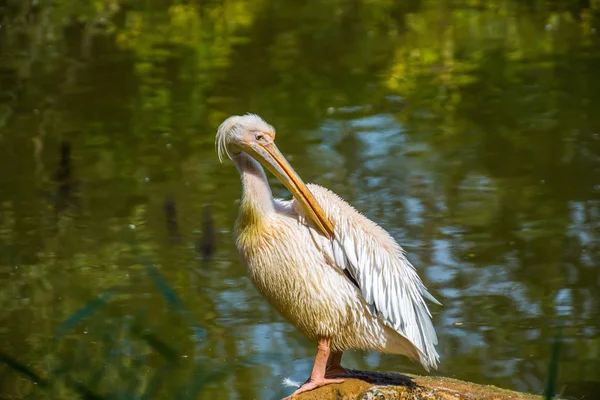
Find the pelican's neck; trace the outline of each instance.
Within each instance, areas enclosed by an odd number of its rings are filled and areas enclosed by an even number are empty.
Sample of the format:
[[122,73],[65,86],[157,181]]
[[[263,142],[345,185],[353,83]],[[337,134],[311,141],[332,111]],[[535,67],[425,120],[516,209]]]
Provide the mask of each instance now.
[[240,213],[238,221],[239,227],[242,228],[252,225],[258,225],[267,217],[274,212],[274,207],[272,193],[263,169],[258,162],[248,155],[243,152],[231,157],[238,170],[240,175],[243,190],[240,208]]

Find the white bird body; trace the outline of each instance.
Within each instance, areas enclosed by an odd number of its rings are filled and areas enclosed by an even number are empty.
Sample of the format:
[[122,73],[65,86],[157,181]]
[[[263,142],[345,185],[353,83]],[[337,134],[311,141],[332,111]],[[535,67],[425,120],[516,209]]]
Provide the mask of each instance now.
[[[260,293],[289,321],[313,341],[326,336],[331,339],[331,349],[336,352],[351,349],[374,350],[385,353],[405,355],[414,360],[420,360],[426,369],[437,367],[438,355],[433,346],[437,341],[428,310],[421,295],[432,298],[423,286],[414,269],[406,259],[400,247],[386,231],[359,213],[351,206],[328,189],[310,183],[308,187],[335,227],[336,239],[329,240],[311,228],[297,200],[286,201],[272,198],[267,179],[260,165],[246,154],[242,176],[244,194],[236,229],[237,245],[251,280]],[[342,270],[354,268],[343,255],[353,251],[356,265],[368,258],[378,265],[357,265],[358,274],[352,274],[361,287],[369,288],[367,297],[348,277]],[[412,296],[418,305],[416,309],[410,308],[401,310],[403,296]],[[395,320],[381,315],[381,310],[389,310],[398,314]],[[268,197],[273,205],[266,210],[263,201]],[[403,324],[390,321],[408,321]]]
[[[437,338],[424,297],[439,304],[428,292],[397,242],[383,229],[362,215],[334,193],[317,185],[305,185],[274,144],[275,130],[256,115],[229,117],[219,128],[216,142],[220,157],[227,153],[239,170],[243,188],[243,194],[236,226],[236,243],[251,280],[260,293],[289,321],[309,338],[320,342],[311,377],[295,394],[341,380],[328,378],[344,370],[340,364],[342,352],[348,349],[362,349],[404,355],[421,362],[425,369],[436,368],[439,358],[436,348]],[[259,160],[286,185],[295,198],[290,201],[274,200],[263,168],[255,159]]]

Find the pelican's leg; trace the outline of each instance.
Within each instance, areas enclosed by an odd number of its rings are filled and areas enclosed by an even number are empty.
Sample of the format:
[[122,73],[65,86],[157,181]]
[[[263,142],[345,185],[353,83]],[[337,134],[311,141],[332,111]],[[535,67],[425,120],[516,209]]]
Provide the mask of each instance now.
[[349,373],[345,368],[341,366],[341,361],[343,352],[332,352],[328,360],[326,370],[326,377],[340,377],[345,376]]
[[302,392],[309,391],[322,386],[333,383],[342,383],[344,379],[330,379],[325,377],[327,364],[330,354],[330,339],[320,339],[318,345],[318,349],[310,378],[290,396],[286,400]]

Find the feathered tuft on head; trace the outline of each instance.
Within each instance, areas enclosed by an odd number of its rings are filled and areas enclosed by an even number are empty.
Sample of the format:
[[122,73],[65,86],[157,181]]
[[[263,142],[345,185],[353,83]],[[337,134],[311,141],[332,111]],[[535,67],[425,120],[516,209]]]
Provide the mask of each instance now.
[[223,162],[225,156],[231,159],[230,146],[240,142],[243,134],[249,131],[256,131],[271,132],[274,136],[274,128],[257,115],[251,113],[241,116],[232,116],[226,119],[218,128],[215,140],[215,147],[217,151],[220,162]]

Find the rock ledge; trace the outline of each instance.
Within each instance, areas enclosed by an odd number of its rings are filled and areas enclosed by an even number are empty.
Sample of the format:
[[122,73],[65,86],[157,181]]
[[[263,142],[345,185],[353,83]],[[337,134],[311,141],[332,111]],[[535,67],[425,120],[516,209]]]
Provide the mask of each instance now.
[[541,400],[542,397],[503,389],[493,386],[476,384],[444,377],[431,377],[411,375],[405,375],[390,373],[375,373],[349,370],[351,377],[346,379],[344,383],[330,385],[293,397],[298,400],[447,400],[513,400],[517,399],[528,400]]

